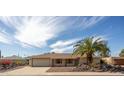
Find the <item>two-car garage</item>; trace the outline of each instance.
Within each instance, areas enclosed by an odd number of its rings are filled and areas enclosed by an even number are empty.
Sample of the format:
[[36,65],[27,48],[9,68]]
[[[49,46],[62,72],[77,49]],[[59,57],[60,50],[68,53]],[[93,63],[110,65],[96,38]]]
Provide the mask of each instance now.
[[37,58],[33,58],[32,61],[32,66],[37,67],[49,67],[50,65],[50,59],[48,58],[43,58],[45,59],[41,58],[43,59]]

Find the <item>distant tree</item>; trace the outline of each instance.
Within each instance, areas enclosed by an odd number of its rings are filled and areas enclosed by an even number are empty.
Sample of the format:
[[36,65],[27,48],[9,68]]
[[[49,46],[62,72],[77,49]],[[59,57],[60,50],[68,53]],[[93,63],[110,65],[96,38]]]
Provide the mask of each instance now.
[[122,49],[119,55],[120,57],[124,57],[124,49]]

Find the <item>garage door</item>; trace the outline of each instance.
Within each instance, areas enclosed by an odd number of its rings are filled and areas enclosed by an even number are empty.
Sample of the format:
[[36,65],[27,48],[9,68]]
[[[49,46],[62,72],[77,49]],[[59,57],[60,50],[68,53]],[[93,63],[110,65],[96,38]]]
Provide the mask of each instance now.
[[33,66],[40,67],[46,67],[50,66],[50,60],[48,59],[33,59]]

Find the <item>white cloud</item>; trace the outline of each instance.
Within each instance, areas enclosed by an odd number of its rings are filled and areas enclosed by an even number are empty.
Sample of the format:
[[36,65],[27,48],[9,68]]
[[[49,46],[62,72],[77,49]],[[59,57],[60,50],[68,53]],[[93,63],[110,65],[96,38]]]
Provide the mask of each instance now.
[[8,34],[4,31],[6,30],[0,29],[0,42],[7,44],[11,44],[11,39],[10,41]]
[[78,27],[80,27],[84,29],[89,28],[95,25],[105,18],[104,16],[94,16],[92,17],[88,18],[90,17],[86,17],[82,18],[78,17],[76,22],[78,22]]
[[0,16],[0,21],[2,21],[6,26],[14,28],[17,28],[21,25],[22,21],[23,21],[21,15],[20,17],[18,16],[19,17],[9,16]]
[[58,41],[55,43],[51,45],[50,44],[50,48],[52,48],[51,52],[55,52],[59,53],[64,52],[68,52],[72,50],[73,48],[73,44],[79,40],[80,40],[80,38],[76,38],[76,39],[69,40],[65,41],[67,40],[61,41],[63,40]]
[[81,39],[79,38],[75,38],[77,39],[67,40],[68,41],[65,40],[61,41],[63,40],[58,41],[55,43],[51,45],[50,44],[50,48],[59,48],[73,44],[79,40]]
[[[0,17],[0,21],[1,21],[7,26],[13,29],[15,29],[15,33],[14,36],[10,36],[19,44],[24,47],[34,46],[35,47],[42,47],[47,46],[48,39],[49,40],[50,40],[58,36],[61,32],[66,30],[70,27],[79,27],[79,26],[84,29],[92,26],[96,24],[101,21],[104,17],[93,17],[89,18],[85,17],[80,17],[72,18],[68,16],[69,17],[55,17],[45,16],[47,17],[41,16],[43,17],[37,16],[33,17],[29,16],[25,17],[23,16],[17,17],[12,16],[8,17]],[[2,38],[5,42],[9,42],[5,39],[5,40]],[[61,42],[58,42],[58,46],[59,45]],[[6,37],[5,35],[4,37]],[[68,42],[67,43],[68,45]],[[66,46],[66,43],[65,44]]]
[[54,37],[55,32],[52,32],[53,29],[45,25],[34,23],[36,22],[28,22],[30,23],[26,23],[22,28],[23,29],[19,29],[16,33],[15,38],[21,42],[22,43],[26,43],[30,45],[37,46],[35,47],[40,47],[46,45],[46,41]]
[[53,48],[50,52],[62,53],[65,52],[71,52],[73,50],[73,46],[71,45],[72,46],[68,46],[61,48]]
[[[60,18],[56,17],[0,17],[1,21],[9,27],[11,27],[15,29],[16,29],[16,31],[14,37],[18,42],[20,42],[21,45],[25,47],[30,45],[33,46],[38,47],[42,47],[46,45],[48,40],[49,40],[57,36],[57,34],[61,32],[62,29],[61,27],[61,30],[58,30],[58,27],[60,26],[57,24],[62,23],[61,22],[63,18],[62,17],[60,21]],[[58,25],[57,27],[56,25],[57,25]]]

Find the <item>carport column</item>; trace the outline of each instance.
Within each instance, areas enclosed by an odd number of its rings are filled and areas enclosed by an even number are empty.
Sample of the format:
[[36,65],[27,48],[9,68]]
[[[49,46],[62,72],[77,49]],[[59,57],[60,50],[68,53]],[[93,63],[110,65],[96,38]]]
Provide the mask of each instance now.
[[51,59],[50,57],[50,66],[54,66],[54,59]]
[[75,59],[73,59],[72,61],[73,67],[75,64]]
[[66,65],[67,67],[65,59],[62,59],[62,65],[63,63],[65,67]]
[[32,68],[33,66],[33,58],[31,58]]

